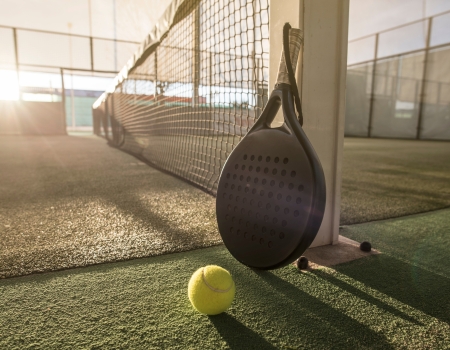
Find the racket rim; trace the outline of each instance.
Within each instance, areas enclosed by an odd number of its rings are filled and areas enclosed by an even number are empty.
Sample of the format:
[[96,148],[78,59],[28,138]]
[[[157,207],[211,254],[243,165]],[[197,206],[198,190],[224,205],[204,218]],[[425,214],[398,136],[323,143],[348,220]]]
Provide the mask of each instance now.
[[[312,202],[305,228],[300,234],[301,236],[293,248],[285,257],[278,262],[267,266],[257,266],[249,264],[243,261],[229,249],[230,253],[239,261],[243,264],[250,267],[265,270],[275,269],[289,264],[297,258],[305,251],[315,238],[323,220],[325,205],[326,207],[326,184],[322,166],[316,152],[303,130],[297,118],[291,118],[293,110],[293,103],[292,92],[288,84],[279,84],[271,94],[268,102],[273,99],[278,99],[280,102],[279,107],[283,108],[284,123],[290,131],[290,135],[295,137],[302,147],[306,155],[312,174],[313,182],[311,198]],[[282,127],[272,128],[267,124],[266,116],[272,111],[268,110],[267,112],[262,114],[255,124],[247,134],[239,143],[252,134],[262,130],[273,129],[274,131]],[[232,154],[239,148],[239,144],[228,157],[223,167],[219,178],[218,189],[221,187],[221,181],[225,181],[223,175],[228,170],[229,164],[232,160]],[[218,204],[222,199],[219,195],[216,198],[216,216],[218,219]],[[223,234],[219,231],[223,240]],[[322,213],[317,216],[317,212]],[[274,116],[270,123],[273,122]]]

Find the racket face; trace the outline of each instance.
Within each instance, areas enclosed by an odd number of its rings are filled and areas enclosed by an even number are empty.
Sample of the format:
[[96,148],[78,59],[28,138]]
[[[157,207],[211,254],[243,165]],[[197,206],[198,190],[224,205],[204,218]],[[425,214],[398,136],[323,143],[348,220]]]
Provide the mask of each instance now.
[[[322,168],[318,169],[314,161],[315,152],[305,147],[305,142],[310,145],[307,139],[301,140],[291,126],[297,120],[287,121],[282,127],[271,129],[266,122],[275,116],[279,106],[278,101],[272,101],[272,106],[268,105],[266,115],[263,113],[255,126],[244,138],[230,155],[222,171],[219,182],[216,203],[216,210],[219,229],[224,243],[234,257],[245,265],[262,269],[269,269],[283,266],[297,259],[314,239],[321,222],[325,201],[325,187]],[[297,121],[297,127],[301,129]]]

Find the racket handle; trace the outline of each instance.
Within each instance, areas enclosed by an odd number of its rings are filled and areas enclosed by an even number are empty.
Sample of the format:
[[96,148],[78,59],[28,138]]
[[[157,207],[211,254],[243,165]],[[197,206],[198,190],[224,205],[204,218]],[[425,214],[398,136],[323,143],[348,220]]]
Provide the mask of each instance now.
[[[295,74],[298,57],[303,40],[303,34],[301,30],[296,28],[291,28],[289,31],[289,48],[292,68]],[[279,69],[276,84],[283,83],[291,85],[290,84],[284,56],[283,50],[282,52]]]

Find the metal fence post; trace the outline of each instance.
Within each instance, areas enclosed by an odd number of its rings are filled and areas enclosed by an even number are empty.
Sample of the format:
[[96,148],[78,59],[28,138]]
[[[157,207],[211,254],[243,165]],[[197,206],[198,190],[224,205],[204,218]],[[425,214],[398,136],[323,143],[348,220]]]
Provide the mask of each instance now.
[[209,87],[210,93],[209,91],[210,97],[210,104],[211,108],[213,106],[212,101],[213,103],[213,89],[212,85],[213,85],[212,67],[213,63],[212,56],[212,52],[209,52]]
[[373,112],[374,107],[375,93],[375,89],[376,69],[377,63],[378,49],[379,37],[379,33],[377,33],[375,37],[375,45],[374,56],[372,72],[371,92],[370,101],[369,113],[368,132],[369,139],[372,135]]
[[424,65],[419,98],[420,100],[419,104],[418,119],[416,139],[420,139],[421,135],[422,126],[423,118],[424,103],[425,95],[425,88],[427,72],[428,60],[429,51],[431,35],[432,25],[432,21],[433,17],[430,17],[428,20],[426,44],[424,55]]
[[194,9],[194,41],[193,45],[194,49],[193,64],[193,88],[192,107],[199,105],[199,96],[200,74],[200,15],[200,4]]
[[154,68],[155,72],[154,91],[154,102],[157,103],[158,99],[157,101],[158,89],[157,90],[158,85],[158,49],[157,47],[154,53]]
[[15,61],[15,65],[17,77],[18,86],[19,90],[19,100],[22,100],[22,96],[20,84],[19,68],[20,70],[19,64],[18,47],[17,32],[16,28],[13,28],[13,35],[14,45]]
[[91,69],[93,72],[94,68],[94,64],[93,47],[93,39],[91,35],[90,40],[90,57]]
[[61,93],[62,101],[61,99],[62,105],[62,111],[63,123],[64,132],[67,133],[66,116],[65,90],[64,77],[64,69],[62,68],[60,68],[61,82]]
[[[252,0],[252,11],[253,31],[252,29],[253,37],[253,44],[252,53],[251,58],[252,56],[253,69],[252,71],[253,75],[253,79],[254,99],[254,115],[255,121],[259,116],[259,110],[260,112],[259,105],[259,87],[256,57],[256,12],[257,10],[256,5],[256,1]],[[247,127],[248,129],[248,124]]]
[[258,86],[257,67],[255,50],[253,49],[251,56],[253,65],[252,68],[252,86],[254,93],[254,102],[255,118],[258,118],[259,116],[257,112],[259,107],[258,102],[258,97],[259,91]]
[[102,114],[102,119],[101,124],[103,125],[103,129],[104,135],[106,140],[109,140],[108,125],[109,116],[110,110],[109,104],[110,104],[109,100],[113,98],[114,92],[111,92],[113,93],[107,95],[105,101],[105,111],[103,115]]

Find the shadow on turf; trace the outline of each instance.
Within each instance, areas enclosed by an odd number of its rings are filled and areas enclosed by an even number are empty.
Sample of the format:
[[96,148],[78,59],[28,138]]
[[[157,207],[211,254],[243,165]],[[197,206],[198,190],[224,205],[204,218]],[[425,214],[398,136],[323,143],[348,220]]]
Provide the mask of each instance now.
[[[450,279],[421,268],[415,265],[401,261],[385,254],[373,256],[369,258],[357,260],[353,262],[336,266],[336,270],[364,284],[399,301],[447,323],[450,323],[450,300],[449,296],[450,286]],[[320,277],[324,278],[323,273]]]
[[392,306],[388,305],[387,304],[372,296],[335,277],[323,271],[319,270],[312,271],[317,276],[336,286],[373,305],[387,312],[403,319],[406,321],[419,325],[424,325],[420,322],[414,318],[406,314]]
[[[122,193],[119,198],[113,195],[102,197],[114,204],[121,212],[130,214],[135,218],[143,223],[147,226],[152,228],[158,232],[153,235],[160,242],[164,244],[146,252],[146,256],[151,256],[164,254],[181,252],[189,250],[208,247],[218,245],[219,243],[208,241],[208,238],[202,239],[205,232],[200,229],[196,232],[188,227],[184,227],[183,224],[172,220],[171,216],[162,214],[157,210],[153,210],[150,205],[142,202],[137,194],[131,193]],[[127,253],[129,247],[125,246],[123,250],[125,254],[115,259],[117,261],[135,258]],[[170,190],[175,194],[178,190],[177,186],[171,187],[166,186],[166,190]],[[155,192],[161,185],[156,183],[154,187]],[[118,247],[117,250],[122,251]]]
[[358,348],[367,347],[381,349],[394,349],[393,345],[389,343],[383,335],[381,335],[348,316],[324,303],[315,297],[304,292],[297,287],[270,272],[260,271],[255,270],[256,274],[274,289],[293,302],[296,307],[291,308],[290,312],[296,314],[297,320],[293,318],[290,320],[294,323],[304,324],[305,328],[301,329],[303,338],[310,338],[310,342],[317,342],[323,341],[323,347],[330,347],[330,342],[334,343],[335,348]]
[[[306,343],[308,348],[319,349],[330,348],[331,343],[334,349],[359,349],[363,348],[380,349],[395,349],[383,336],[341,312],[276,275],[277,272],[254,270],[239,264],[230,264],[230,256],[219,254],[212,248],[203,250],[204,254],[190,257],[190,262],[196,265],[201,266],[213,263],[224,267],[230,270],[236,283],[237,295],[235,303],[235,310],[236,318],[248,320],[249,324],[245,325],[236,322],[233,315],[220,319],[214,324],[218,331],[231,346],[240,349],[264,349],[268,337],[274,346],[281,346],[280,341],[287,339],[291,348],[304,348]],[[237,331],[246,333],[252,341],[247,342],[252,346],[245,347],[239,346],[241,339],[235,332]],[[297,274],[300,280],[309,276],[298,273],[293,266],[281,269],[282,273]],[[316,276],[308,274],[319,280]]]
[[231,316],[225,313],[218,315],[208,317],[221,336],[227,343],[231,349],[252,349],[256,347],[260,349],[277,349],[273,345],[268,342],[262,337]]

